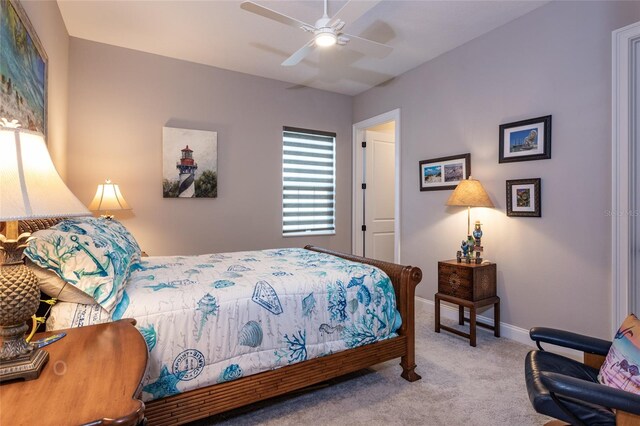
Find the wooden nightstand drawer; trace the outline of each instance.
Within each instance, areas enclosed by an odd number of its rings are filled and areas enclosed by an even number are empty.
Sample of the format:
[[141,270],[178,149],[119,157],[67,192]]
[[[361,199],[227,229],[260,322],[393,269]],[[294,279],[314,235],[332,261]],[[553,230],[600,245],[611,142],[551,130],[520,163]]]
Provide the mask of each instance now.
[[473,290],[473,271],[468,268],[460,268],[440,263],[439,262],[438,281],[438,292],[457,297],[469,300],[472,300]]
[[452,261],[438,262],[438,292],[448,295],[471,301],[476,301],[496,296],[496,264],[490,263],[477,265],[473,264],[459,263],[454,260]]

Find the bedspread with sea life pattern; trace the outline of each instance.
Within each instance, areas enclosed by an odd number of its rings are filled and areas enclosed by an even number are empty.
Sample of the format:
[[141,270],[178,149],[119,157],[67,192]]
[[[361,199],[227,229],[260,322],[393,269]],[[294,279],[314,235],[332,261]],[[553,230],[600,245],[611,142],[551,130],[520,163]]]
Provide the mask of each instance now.
[[56,329],[81,326],[129,317],[137,320],[136,326],[145,338],[150,353],[148,373],[143,382],[143,400],[148,401],[226,381],[394,337],[401,323],[393,287],[389,277],[378,268],[303,249],[292,248],[192,256],[153,257],[143,258],[139,265],[134,267],[121,302],[110,315],[98,305],[60,303],[53,307],[47,329]]

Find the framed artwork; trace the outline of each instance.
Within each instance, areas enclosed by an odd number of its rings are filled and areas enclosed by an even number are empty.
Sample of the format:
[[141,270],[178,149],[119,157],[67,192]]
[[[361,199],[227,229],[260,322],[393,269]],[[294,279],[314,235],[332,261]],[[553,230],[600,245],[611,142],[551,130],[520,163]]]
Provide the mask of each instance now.
[[217,198],[217,132],[166,127],[163,127],[163,198]]
[[526,120],[505,124],[499,126],[499,163],[503,163],[547,159],[551,159],[551,131],[552,115]]
[[468,153],[459,155],[419,161],[420,181],[420,191],[425,191],[454,189],[460,181],[468,178],[471,172],[471,154]]
[[506,186],[507,216],[520,217],[541,217],[541,178],[533,178],[530,179],[506,180]]
[[43,133],[46,141],[47,109],[47,68],[48,58],[25,12],[17,0],[0,0],[0,40],[2,47],[0,51],[0,117],[11,121],[15,119],[20,123],[22,128]]

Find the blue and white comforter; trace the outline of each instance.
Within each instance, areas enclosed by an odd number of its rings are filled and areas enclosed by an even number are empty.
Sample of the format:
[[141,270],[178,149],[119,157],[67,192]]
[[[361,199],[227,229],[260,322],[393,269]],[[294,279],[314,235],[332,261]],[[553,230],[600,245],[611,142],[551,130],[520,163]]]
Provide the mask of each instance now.
[[303,249],[277,249],[183,257],[145,257],[132,273],[122,300],[111,316],[98,305],[59,303],[53,308],[47,329],[56,329],[88,325],[128,317],[135,318],[150,351],[148,372],[143,384],[143,400],[147,401],[234,379],[393,337],[401,322],[391,281],[385,273],[374,267]]

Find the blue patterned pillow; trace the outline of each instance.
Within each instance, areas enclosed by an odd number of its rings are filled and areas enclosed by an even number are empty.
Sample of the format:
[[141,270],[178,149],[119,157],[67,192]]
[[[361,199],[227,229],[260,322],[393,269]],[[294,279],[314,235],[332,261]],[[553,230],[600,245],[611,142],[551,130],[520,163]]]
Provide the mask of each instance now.
[[139,263],[142,252],[140,247],[135,239],[125,226],[115,219],[111,219],[109,220],[101,218],[82,218],[85,220],[89,219],[93,221],[99,221],[100,224],[108,230],[114,233],[120,237],[124,240],[125,244],[130,251],[137,253],[137,260],[131,265]]
[[140,248],[135,240],[122,224],[116,221],[99,218],[76,218],[63,221],[51,228],[34,233],[33,238],[24,252],[25,256],[40,267],[53,271],[62,279],[90,296],[107,311],[111,312],[119,302],[130,274],[130,267],[140,261]]

